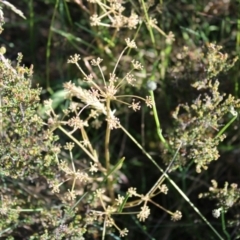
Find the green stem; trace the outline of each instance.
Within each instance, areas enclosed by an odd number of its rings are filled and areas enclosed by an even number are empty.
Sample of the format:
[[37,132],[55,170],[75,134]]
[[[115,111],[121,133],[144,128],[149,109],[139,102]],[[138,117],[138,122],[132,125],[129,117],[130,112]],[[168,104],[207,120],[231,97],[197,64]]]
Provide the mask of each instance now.
[[236,119],[238,115],[237,112],[233,112],[235,113],[232,113],[234,117],[219,131],[215,138],[217,138],[221,136],[226,130]]
[[[105,160],[107,173],[110,172],[110,154],[109,149],[110,135],[111,131],[109,125],[111,124],[107,121],[106,133],[105,138]],[[114,199],[114,193],[112,185],[112,180],[109,178],[107,178],[108,188],[109,194],[112,201],[113,203]],[[108,118],[110,119],[111,115],[110,117],[111,112],[110,105],[110,99],[108,99],[106,100],[107,118]]]
[[[237,30],[236,45],[236,52],[238,53],[238,57],[240,57],[239,51],[240,49],[240,14],[238,15],[237,24]],[[239,94],[239,84],[237,76],[235,79],[235,96],[237,96],[238,98]],[[240,0],[238,0],[238,14],[240,10]],[[237,64],[238,67],[240,65],[238,61]]]
[[35,17],[34,15],[33,0],[30,0],[28,4],[29,4],[29,22],[30,36],[30,40],[31,40],[30,44],[31,54],[33,60],[34,66],[35,64],[35,58],[34,49],[34,45],[36,41],[35,39],[34,28],[34,17]]
[[168,150],[169,148],[169,147],[165,139],[162,134],[162,131],[160,123],[157,112],[155,101],[154,95],[152,90],[149,91],[150,93],[153,104],[153,112],[156,125],[157,131],[158,136],[160,140],[164,145]]
[[49,29],[48,40],[47,40],[46,57],[46,80],[47,90],[52,94],[53,92],[50,86],[50,56],[51,52],[50,48],[51,46],[52,32],[52,28],[55,18],[57,10],[57,8],[59,4],[59,0],[56,0],[52,17],[51,22]]
[[221,219],[223,232],[224,232],[227,238],[227,240],[230,240],[231,238],[229,234],[226,229],[225,216],[224,210],[222,208],[221,215]]
[[[105,139],[105,166],[108,173],[110,169],[110,156],[109,149],[110,135],[110,131],[111,133],[110,129],[109,125],[110,125],[108,121],[107,122],[106,132]],[[106,102],[107,114],[107,118],[110,118],[110,101],[108,98]]]
[[148,28],[150,34],[151,40],[154,46],[155,46],[155,40],[151,25],[149,23],[149,18],[148,14],[144,0],[141,0],[145,16],[147,24],[147,28]]

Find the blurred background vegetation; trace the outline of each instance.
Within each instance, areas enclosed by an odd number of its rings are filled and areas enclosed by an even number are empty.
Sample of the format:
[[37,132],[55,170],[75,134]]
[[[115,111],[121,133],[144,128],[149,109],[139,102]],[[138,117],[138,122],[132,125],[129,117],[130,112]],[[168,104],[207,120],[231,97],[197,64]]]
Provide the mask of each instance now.
[[[0,37],[1,45],[6,47],[7,51],[6,56],[10,59],[16,59],[18,52],[23,52],[23,63],[27,66],[34,65],[33,87],[39,85],[42,89],[42,100],[53,98],[55,110],[64,108],[65,101],[63,91],[63,83],[71,80],[84,87],[84,83],[78,80],[83,78],[75,66],[67,64],[67,58],[75,53],[79,53],[84,61],[82,67],[91,72],[88,62],[93,56],[103,58],[106,68],[112,69],[118,57],[125,45],[125,38],[135,39],[138,47],[138,52],[131,52],[128,56],[135,56],[145,67],[144,73],[139,74],[136,88],[126,87],[123,92],[127,94],[133,94],[145,97],[148,93],[146,87],[146,82],[154,79],[157,83],[158,89],[154,92],[164,135],[167,136],[173,126],[171,113],[179,103],[191,103],[199,95],[191,86],[192,82],[206,78],[205,60],[202,54],[207,52],[207,44],[212,43],[223,46],[223,51],[234,57],[240,55],[240,0],[166,0],[152,1],[148,11],[148,16],[157,19],[159,28],[167,35],[170,31],[175,35],[175,41],[168,44],[164,35],[154,29],[154,41],[144,21],[135,29],[122,28],[118,30],[101,26],[90,26],[90,17],[96,10],[96,5],[84,0],[23,0],[11,2],[25,14],[26,20],[21,18],[9,9],[4,6],[5,21],[4,30]],[[172,178],[220,233],[222,232],[220,220],[213,217],[214,201],[198,198],[199,192],[206,192],[210,185],[211,179],[216,179],[221,186],[226,181],[240,184],[240,160],[239,139],[240,135],[239,120],[237,120],[227,132],[227,137],[219,147],[221,155],[220,159],[210,165],[208,171],[196,175],[194,167],[187,170],[182,169],[171,174]],[[170,186],[170,192],[167,196],[159,197],[156,201],[170,210],[179,209],[183,212],[183,219],[176,223],[170,221],[169,216],[153,206],[151,217],[144,223],[140,223],[133,215],[118,219],[119,223],[128,226],[131,231],[126,239],[216,239],[213,233],[186,202]],[[158,170],[148,162],[139,150],[119,131],[115,131],[112,136],[111,147],[112,158],[119,159],[123,154],[128,162],[122,169],[122,179],[119,183],[119,191],[124,191],[130,186],[137,187],[138,191],[144,193],[152,186],[159,176]],[[158,140],[153,118],[144,106],[140,112],[134,113],[125,108],[119,113],[122,123],[143,145],[158,160],[158,164],[165,168],[161,156],[162,147]],[[238,60],[231,70],[216,77],[220,82],[220,89],[222,93],[231,94],[238,98],[240,94],[240,64]],[[123,13],[128,17],[133,9],[143,20],[145,16],[142,1],[125,1],[126,9]],[[101,128],[95,131],[91,129],[95,144],[99,150],[103,149],[101,138],[105,132]],[[232,220],[238,210],[238,218],[240,214],[239,208],[229,212],[227,217]],[[127,64],[121,63],[121,71],[127,70]],[[29,239],[20,234],[14,239]],[[228,233],[234,233],[236,227],[232,227]],[[114,234],[110,239],[119,239]],[[91,239],[101,239],[100,235]],[[62,137],[61,142],[68,141]],[[186,45],[189,51],[183,50]]]

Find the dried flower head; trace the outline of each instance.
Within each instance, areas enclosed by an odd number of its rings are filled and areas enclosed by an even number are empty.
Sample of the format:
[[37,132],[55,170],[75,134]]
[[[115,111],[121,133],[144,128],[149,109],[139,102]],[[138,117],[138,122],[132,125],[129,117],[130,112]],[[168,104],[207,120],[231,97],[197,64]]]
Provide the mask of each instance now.
[[76,64],[80,59],[81,61],[80,55],[78,54],[74,54],[72,57],[71,55],[67,62],[69,63]]
[[140,221],[144,221],[148,218],[150,214],[150,210],[149,207],[144,205],[145,206],[141,207],[141,210],[137,216],[137,217]]
[[129,38],[125,39],[126,42],[128,47],[131,48],[137,48],[136,44],[134,40],[131,40]]
[[172,217],[171,215],[171,220],[174,221],[179,221],[182,217],[182,213],[181,212],[177,210],[175,213],[173,213]]

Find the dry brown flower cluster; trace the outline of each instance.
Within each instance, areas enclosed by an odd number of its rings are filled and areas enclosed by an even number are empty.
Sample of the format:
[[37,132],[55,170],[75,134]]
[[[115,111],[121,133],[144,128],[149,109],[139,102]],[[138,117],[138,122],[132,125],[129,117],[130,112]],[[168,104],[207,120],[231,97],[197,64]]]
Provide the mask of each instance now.
[[228,56],[218,51],[222,48],[221,47],[210,44],[208,53],[207,54],[207,63],[206,67],[208,74],[205,79],[196,82],[192,84],[192,87],[201,92],[197,98],[190,104],[179,104],[172,115],[178,125],[175,132],[169,137],[169,143],[175,150],[177,145],[181,142],[183,146],[180,151],[181,153],[178,160],[175,164],[176,167],[183,166],[192,162],[193,160],[196,165],[196,170],[199,174],[203,169],[206,170],[210,162],[219,159],[219,154],[217,148],[219,144],[225,137],[224,133],[224,128],[222,129],[223,119],[228,113],[232,119],[236,119],[237,115],[236,111],[240,106],[240,100],[235,98],[231,95],[225,96],[227,95],[219,93],[219,81],[213,78],[223,70],[231,68],[236,59],[229,61]]
[[[120,229],[114,220],[113,215],[122,214],[125,208],[134,207],[143,203],[141,211],[127,214],[136,214],[140,221],[144,221],[150,216],[150,209],[147,205],[148,201],[159,207],[171,215],[174,222],[182,217],[180,212],[173,213],[153,201],[152,198],[161,193],[167,194],[168,190],[165,184],[159,184],[146,195],[138,194],[134,188],[130,188],[124,197],[120,195],[115,199],[113,183],[116,173],[122,163],[111,169],[110,170],[111,157],[109,151],[109,140],[112,129],[122,128],[119,118],[117,117],[118,111],[117,109],[112,110],[112,102],[117,102],[123,104],[137,112],[140,108],[140,101],[135,101],[138,99],[146,103],[147,106],[151,108],[153,104],[151,97],[147,95],[146,100],[138,96],[117,95],[126,84],[134,86],[135,79],[134,75],[134,71],[143,69],[143,67],[137,60],[132,60],[132,69],[125,76],[121,78],[116,75],[116,70],[121,59],[125,51],[130,48],[138,48],[133,40],[126,39],[126,47],[120,55],[112,72],[109,73],[109,78],[107,79],[101,67],[102,58],[91,59],[91,65],[98,68],[103,84],[100,86],[92,74],[86,74],[81,67],[79,63],[81,59],[77,53],[69,58],[68,63],[75,64],[83,75],[83,81],[87,82],[89,86],[88,90],[76,85],[70,81],[64,84],[64,88],[66,91],[66,98],[70,100],[69,109],[65,109],[61,115],[56,114],[52,106],[52,100],[45,101],[45,106],[48,119],[49,128],[53,131],[58,128],[69,137],[73,142],[67,143],[64,148],[69,151],[71,166],[64,160],[58,160],[58,167],[60,172],[59,177],[49,181],[53,193],[61,193],[60,186],[70,183],[70,187],[64,195],[64,201],[69,202],[73,202],[84,193],[83,187],[91,185],[92,199],[86,219],[86,226],[96,221],[109,228],[113,227],[119,231],[120,236],[126,236],[128,231],[126,228]],[[87,128],[95,125],[98,120],[101,127],[101,116],[104,116],[107,124],[105,140],[105,166],[100,160],[99,155],[94,148],[87,132]],[[72,153],[74,146],[80,147],[92,161],[85,165],[84,170],[78,168],[75,164],[75,160]],[[101,182],[107,180],[107,185],[106,189],[100,188]],[[123,96],[125,98],[132,98],[132,104],[122,100]],[[81,134],[82,139],[74,137],[76,132]],[[129,202],[128,199],[134,197],[140,199]],[[88,108],[90,112],[86,117],[83,112],[87,111]],[[100,206],[103,210],[98,210]]]

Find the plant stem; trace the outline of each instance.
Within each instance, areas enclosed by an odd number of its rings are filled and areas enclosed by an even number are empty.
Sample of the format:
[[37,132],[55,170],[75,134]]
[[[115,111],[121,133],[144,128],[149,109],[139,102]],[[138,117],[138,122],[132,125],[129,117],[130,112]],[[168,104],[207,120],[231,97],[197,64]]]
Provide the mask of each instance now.
[[217,138],[221,136],[226,130],[236,119],[238,115],[238,113],[236,112],[233,113],[232,111],[232,113],[234,117],[221,129],[218,133],[215,138]]
[[91,160],[92,158],[93,162],[99,163],[97,162],[99,162],[97,158],[90,153],[78,140],[70,134],[63,128],[60,126],[58,126],[59,131],[60,130],[74,142],[90,157]]
[[[107,174],[110,172],[110,156],[109,149],[110,135],[111,131],[109,125],[110,127],[110,123],[107,121],[106,133],[105,138],[105,165],[107,171],[106,175]],[[114,201],[114,193],[112,185],[112,180],[108,176],[107,181],[109,194],[112,201]],[[109,120],[111,116],[110,117],[111,112],[110,105],[110,99],[106,99],[107,117]]]
[[155,40],[151,25],[150,24],[148,13],[147,8],[146,10],[146,6],[144,0],[141,0],[142,5],[144,12],[146,20],[148,30],[149,30],[151,40],[154,46],[155,46]]
[[52,94],[53,92],[50,85],[50,79],[49,81],[50,75],[50,62],[49,64],[50,59],[51,49],[50,51],[52,36],[52,29],[54,21],[56,16],[57,10],[59,4],[59,0],[56,0],[52,17],[51,22],[49,29],[48,40],[47,39],[46,56],[46,85],[47,90]]
[[232,239],[231,238],[229,234],[226,230],[225,218],[225,214],[223,209],[222,208],[221,215],[221,219],[223,232],[224,232],[228,240]]
[[162,134],[162,131],[160,123],[157,112],[155,101],[154,95],[152,90],[149,91],[152,99],[153,105],[153,112],[156,125],[157,131],[158,136],[160,140],[164,145],[168,150],[169,148],[169,147],[165,139]]

